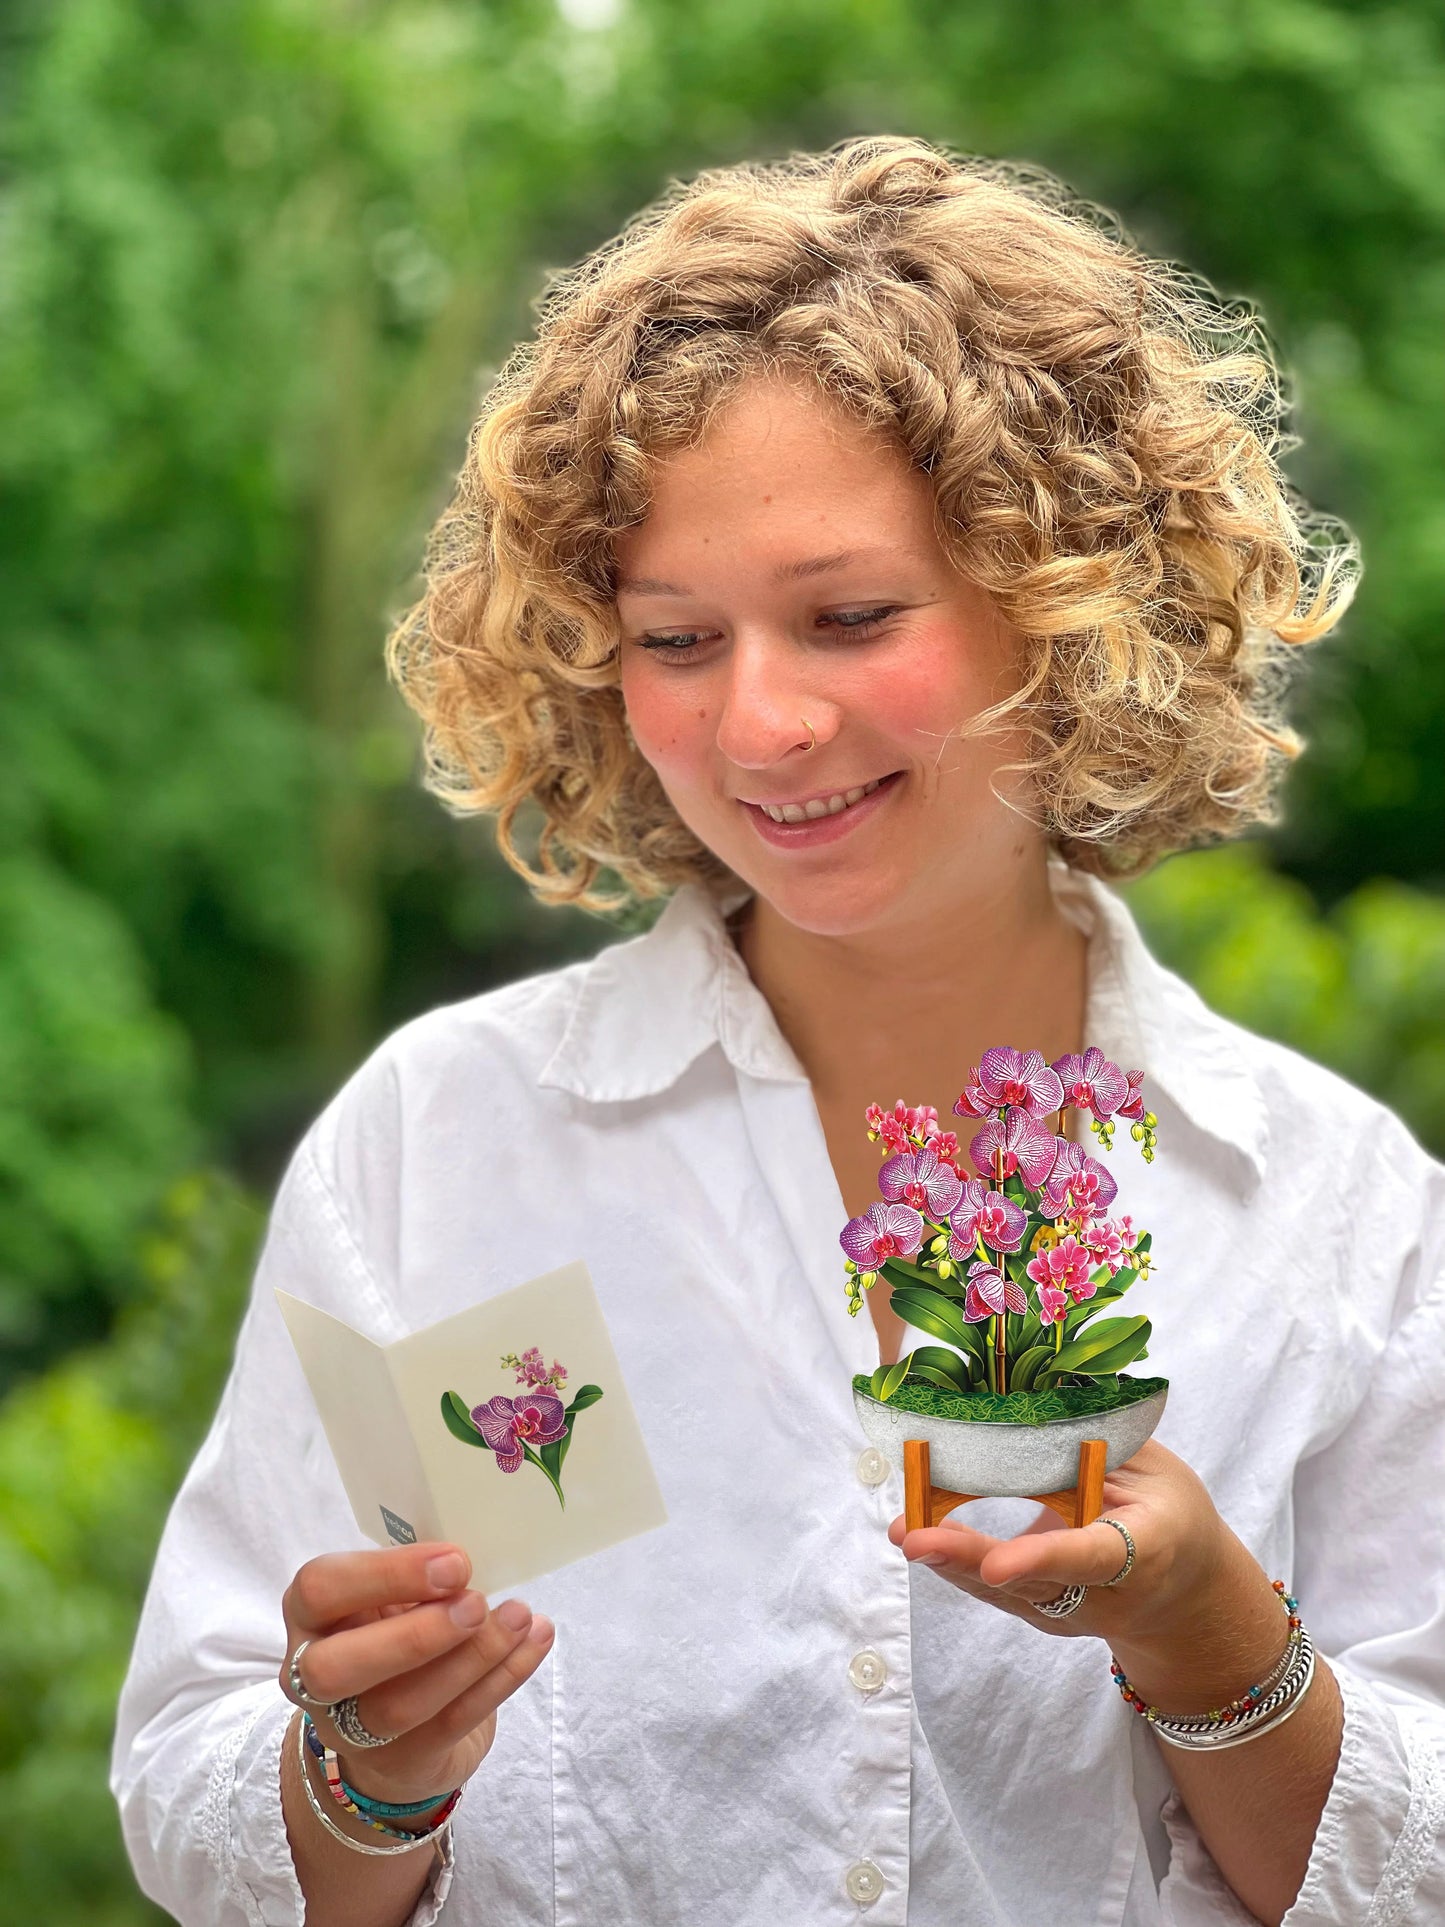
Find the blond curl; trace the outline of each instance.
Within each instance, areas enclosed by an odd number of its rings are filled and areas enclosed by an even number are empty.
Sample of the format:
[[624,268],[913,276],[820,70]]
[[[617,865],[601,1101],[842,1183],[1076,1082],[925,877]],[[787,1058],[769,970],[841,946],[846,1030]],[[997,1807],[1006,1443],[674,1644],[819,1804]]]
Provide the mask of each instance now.
[[[456,814],[495,811],[500,849],[542,899],[604,910],[694,880],[725,886],[729,873],[681,822],[627,732],[619,684],[614,538],[646,517],[653,464],[696,439],[742,379],[762,371],[801,371],[863,424],[885,432],[932,481],[940,537],[957,569],[988,593],[1022,639],[1019,690],[967,727],[1022,729],[1040,827],[1071,865],[1116,877],[1273,816],[1278,773],[1300,747],[1279,709],[1290,658],[1339,620],[1358,574],[1353,543],[1304,509],[1280,475],[1285,398],[1258,320],[1174,267],[1138,253],[1107,219],[1039,170],[957,157],[918,140],[856,138],[822,154],[710,171],[672,189],[546,291],[534,340],[518,348],[488,391],[455,492],[429,544],[425,593],[388,639],[388,667],[426,726],[426,783]],[[529,859],[518,826],[536,813],[542,826]]]

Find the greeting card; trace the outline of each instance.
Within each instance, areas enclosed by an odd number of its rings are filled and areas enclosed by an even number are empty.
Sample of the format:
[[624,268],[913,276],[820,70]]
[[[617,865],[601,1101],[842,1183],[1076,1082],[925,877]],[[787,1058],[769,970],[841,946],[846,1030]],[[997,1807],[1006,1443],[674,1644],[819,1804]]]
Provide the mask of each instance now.
[[473,1562],[472,1586],[489,1593],[516,1585],[666,1522],[662,1497],[587,1268],[578,1260],[387,1345],[377,1343],[335,1316],[277,1289],[276,1297],[312,1392],[359,1528],[378,1544],[443,1539],[463,1546]]

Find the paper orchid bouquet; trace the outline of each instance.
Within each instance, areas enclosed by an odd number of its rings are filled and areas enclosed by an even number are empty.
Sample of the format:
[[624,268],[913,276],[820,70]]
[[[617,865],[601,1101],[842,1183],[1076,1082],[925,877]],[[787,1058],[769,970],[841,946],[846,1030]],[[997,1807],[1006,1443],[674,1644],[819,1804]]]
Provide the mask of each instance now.
[[1150,1269],[1151,1233],[1136,1230],[1130,1217],[1108,1215],[1118,1189],[1106,1166],[1063,1133],[1069,1109],[1086,1115],[1098,1148],[1111,1150],[1116,1124],[1125,1120],[1146,1161],[1153,1162],[1157,1118],[1144,1107],[1141,1072],[1123,1072],[1095,1047],[1048,1064],[1040,1052],[998,1047],[987,1051],[953,1107],[953,1114],[979,1123],[968,1145],[969,1174],[956,1132],[942,1130],[933,1107],[867,1108],[868,1135],[885,1154],[879,1174],[880,1201],[843,1230],[850,1315],[881,1275],[892,1287],[892,1308],[908,1323],[954,1346],[923,1346],[872,1374],[871,1394],[886,1403],[910,1376],[954,1395],[1003,1394],[1092,1386],[1105,1391],[1125,1367],[1144,1358],[1151,1327],[1147,1316],[1098,1316]]

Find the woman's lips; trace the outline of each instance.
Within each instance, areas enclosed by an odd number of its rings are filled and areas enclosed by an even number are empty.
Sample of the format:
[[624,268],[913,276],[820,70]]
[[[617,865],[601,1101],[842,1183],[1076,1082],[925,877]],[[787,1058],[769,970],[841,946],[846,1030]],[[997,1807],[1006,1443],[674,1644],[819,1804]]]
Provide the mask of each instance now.
[[759,805],[743,802],[741,806],[762,840],[776,847],[792,849],[810,848],[837,841],[851,833],[883,807],[904,774],[897,771],[882,779],[875,790],[837,813],[792,823],[778,823]]

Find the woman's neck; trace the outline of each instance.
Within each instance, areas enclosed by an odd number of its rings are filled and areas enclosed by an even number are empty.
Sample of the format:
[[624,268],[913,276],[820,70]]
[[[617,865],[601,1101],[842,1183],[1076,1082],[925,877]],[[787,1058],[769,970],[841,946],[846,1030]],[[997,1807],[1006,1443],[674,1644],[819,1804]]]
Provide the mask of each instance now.
[[918,919],[844,937],[820,936],[789,924],[759,897],[751,900],[738,928],[738,949],[809,1077],[820,1111],[872,1101],[936,1105],[942,1119],[984,1049],[999,1043],[1043,1050],[1047,1059],[1082,1048],[1086,985],[1086,940],[1055,903],[1042,849],[985,891],[974,888],[966,905],[932,907]]

